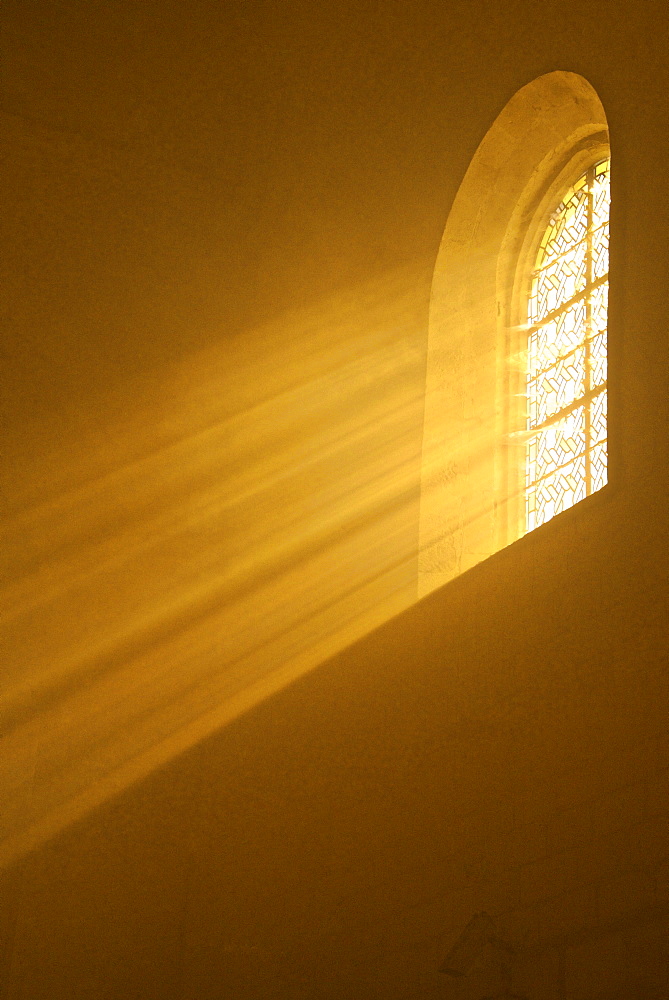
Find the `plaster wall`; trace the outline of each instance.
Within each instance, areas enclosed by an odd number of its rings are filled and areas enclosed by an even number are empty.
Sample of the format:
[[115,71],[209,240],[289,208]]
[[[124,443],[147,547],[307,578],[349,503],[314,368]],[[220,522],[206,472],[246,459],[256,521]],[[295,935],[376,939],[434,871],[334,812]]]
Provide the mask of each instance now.
[[[476,982],[448,982],[436,969],[471,914],[486,909],[518,952],[514,986],[529,997],[667,997],[668,804],[666,499],[667,487],[666,11],[660,4],[461,4],[217,5],[204,0],[158,5],[4,1],[1,19],[5,302],[3,588],[3,858],[1,995],[3,999],[290,997],[475,997]],[[614,485],[414,604],[429,284],[448,211],[477,146],[513,93],[554,68],[580,73],[594,86],[609,118],[617,188],[618,282],[610,291],[620,333],[610,352],[619,409],[611,421],[617,473]]]

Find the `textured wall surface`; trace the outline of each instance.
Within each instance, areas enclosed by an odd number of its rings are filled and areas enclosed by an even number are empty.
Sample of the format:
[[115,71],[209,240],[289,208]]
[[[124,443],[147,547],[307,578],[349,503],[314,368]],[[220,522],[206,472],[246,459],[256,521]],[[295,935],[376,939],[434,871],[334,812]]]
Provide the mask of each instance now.
[[[515,952],[512,987],[531,998],[666,1000],[669,834],[667,703],[667,258],[666,9],[661,5],[482,3],[247,4],[5,0],[1,7],[3,160],[2,635],[0,996],[5,1000],[292,998],[481,997],[487,970],[455,981],[436,970],[473,913],[487,911]],[[448,211],[481,138],[518,88],[555,68],[579,73],[596,88],[609,121],[613,169],[611,296],[611,486],[415,604],[421,443],[430,282]]]

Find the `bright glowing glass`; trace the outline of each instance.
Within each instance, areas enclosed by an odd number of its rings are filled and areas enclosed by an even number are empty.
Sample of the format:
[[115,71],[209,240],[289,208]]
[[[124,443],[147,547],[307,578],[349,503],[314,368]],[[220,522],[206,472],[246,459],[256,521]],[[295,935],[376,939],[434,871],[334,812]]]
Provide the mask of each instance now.
[[606,413],[608,273],[610,181],[610,160],[605,160],[588,169],[569,190],[551,216],[537,254],[528,303],[527,429],[529,433],[526,457],[526,527],[529,531],[602,487],[607,482],[607,436]]

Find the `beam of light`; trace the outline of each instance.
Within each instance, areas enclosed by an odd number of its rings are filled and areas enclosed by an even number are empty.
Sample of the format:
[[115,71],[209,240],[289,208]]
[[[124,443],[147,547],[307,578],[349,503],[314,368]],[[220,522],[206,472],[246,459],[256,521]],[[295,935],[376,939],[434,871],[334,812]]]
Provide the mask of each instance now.
[[277,321],[234,342],[223,339],[160,374],[161,393],[154,398],[124,399],[124,416],[101,447],[64,441],[56,455],[33,455],[15,495],[31,498],[4,520],[0,542],[9,567],[0,592],[0,636],[5,664],[0,685],[2,788],[0,865],[7,865],[67,825],[407,607],[415,599],[416,543],[423,376],[424,291],[421,272],[395,275]]

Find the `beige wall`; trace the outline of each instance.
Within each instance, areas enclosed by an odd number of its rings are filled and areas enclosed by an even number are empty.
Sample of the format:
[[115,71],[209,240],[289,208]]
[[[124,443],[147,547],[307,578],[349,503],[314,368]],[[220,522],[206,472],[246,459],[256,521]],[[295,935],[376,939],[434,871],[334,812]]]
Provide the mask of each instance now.
[[[536,997],[569,997],[666,996],[669,838],[666,641],[667,364],[666,15],[661,5],[426,3],[373,5],[41,2],[4,1],[1,11],[4,164],[3,550],[8,571],[3,590],[3,946],[0,996],[14,1000],[71,998],[475,997],[476,982],[454,984],[435,971],[472,913],[486,909],[518,950],[515,989]],[[556,68],[580,73],[594,86],[608,115],[613,163],[611,290],[612,486],[414,605],[428,289],[448,210],[478,143],[511,96],[531,79]]]

